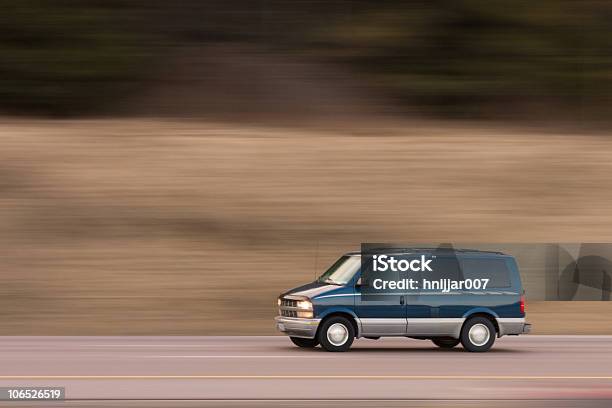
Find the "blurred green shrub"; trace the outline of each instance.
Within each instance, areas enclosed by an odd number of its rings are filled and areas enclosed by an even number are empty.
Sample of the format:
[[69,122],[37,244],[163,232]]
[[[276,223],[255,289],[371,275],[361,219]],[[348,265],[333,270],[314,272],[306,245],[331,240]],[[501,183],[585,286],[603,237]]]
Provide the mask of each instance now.
[[373,79],[387,87],[401,100],[435,111],[453,115],[484,115],[537,108],[576,115],[606,116],[612,113],[612,3],[604,1],[561,1],[453,0],[414,2],[381,0],[377,2],[355,2],[356,8],[332,26],[322,27],[312,33],[314,42],[325,47],[330,57],[345,61],[372,75]]
[[1,0],[0,8],[0,111],[12,113],[30,113],[50,115],[76,114],[101,110],[109,101],[115,101],[134,87],[143,75],[152,53],[150,46],[150,34],[143,30],[146,9],[139,9],[136,2],[126,4],[114,1],[77,1],[29,0],[9,1]]
[[485,117],[550,114],[572,119],[607,118],[612,112],[612,3],[604,0],[542,0],[535,2],[520,0],[435,0],[423,1],[377,0],[227,0],[147,2],[143,0],[91,0],[71,1],[49,0],[0,0],[0,111],[55,114],[99,113],[144,86],[156,62],[164,64],[166,52],[178,47],[210,43],[255,43],[267,52],[296,53],[315,61],[345,64],[361,72],[364,80],[377,84],[403,105],[446,116]]

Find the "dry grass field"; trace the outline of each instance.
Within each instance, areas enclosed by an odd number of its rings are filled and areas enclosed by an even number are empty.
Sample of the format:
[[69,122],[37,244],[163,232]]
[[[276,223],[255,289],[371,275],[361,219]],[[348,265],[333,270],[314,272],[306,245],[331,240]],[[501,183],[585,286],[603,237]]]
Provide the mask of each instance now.
[[[612,139],[602,135],[560,134],[486,128],[400,124],[300,129],[187,121],[135,120],[24,121],[4,119],[0,126],[0,334],[272,334],[276,296],[283,290],[307,281],[344,251],[357,249],[360,242],[470,241],[479,242],[612,242]],[[528,313],[537,333],[612,333],[612,306],[611,302],[529,303]]]

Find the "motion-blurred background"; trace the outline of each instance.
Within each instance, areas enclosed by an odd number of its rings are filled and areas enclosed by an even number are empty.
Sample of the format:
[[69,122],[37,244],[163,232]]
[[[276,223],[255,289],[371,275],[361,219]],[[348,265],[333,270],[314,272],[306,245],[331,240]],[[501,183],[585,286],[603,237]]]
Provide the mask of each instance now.
[[[360,242],[612,242],[612,3],[604,1],[313,1],[236,0],[216,1],[78,1],[25,0],[0,3],[0,334],[272,334],[277,294],[312,278],[343,252],[358,249]],[[540,294],[537,284],[527,283],[528,313],[537,333],[612,333],[612,305],[600,300],[573,302]]]

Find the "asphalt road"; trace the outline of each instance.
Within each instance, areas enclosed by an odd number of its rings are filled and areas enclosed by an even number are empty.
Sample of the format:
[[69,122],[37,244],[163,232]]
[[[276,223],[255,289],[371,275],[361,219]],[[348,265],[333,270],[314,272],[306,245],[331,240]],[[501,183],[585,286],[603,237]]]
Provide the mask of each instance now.
[[[537,401],[582,401],[579,406],[607,406],[612,398],[612,336],[523,336],[498,339],[491,352],[479,354],[465,352],[460,346],[452,350],[437,349],[428,341],[405,339],[358,340],[348,353],[328,353],[320,349],[308,350],[295,348],[285,336],[272,337],[0,337],[0,386],[64,386],[68,399],[83,406],[99,406],[100,401],[124,400],[157,400],[145,406],[156,406],[166,400],[181,400],[188,406],[197,402],[186,400],[205,400],[218,406],[227,405],[265,404],[269,400],[292,401],[290,406],[307,406],[313,402],[323,405],[332,400],[337,407],[340,399],[358,407],[372,400],[386,400],[375,406],[393,406],[399,400],[421,401],[418,405],[443,406],[450,400],[496,400],[483,406],[506,406],[504,401],[529,400],[529,405],[539,406]],[[553,406],[566,406],[557,402]]]

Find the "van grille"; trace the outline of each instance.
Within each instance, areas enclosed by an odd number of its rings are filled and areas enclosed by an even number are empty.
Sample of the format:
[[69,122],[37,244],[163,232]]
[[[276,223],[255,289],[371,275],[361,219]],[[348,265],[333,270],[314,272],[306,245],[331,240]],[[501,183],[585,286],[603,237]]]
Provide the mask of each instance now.
[[281,307],[297,307],[297,300],[288,299],[282,298],[281,301]]
[[297,317],[297,311],[293,310],[281,310],[281,315],[284,317]]
[[294,299],[281,298],[281,302],[279,310],[280,311],[280,315],[284,317],[290,317],[297,318],[297,311],[298,301]]

